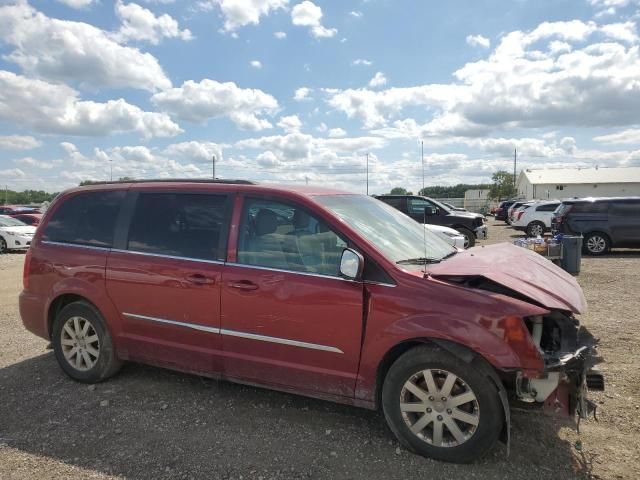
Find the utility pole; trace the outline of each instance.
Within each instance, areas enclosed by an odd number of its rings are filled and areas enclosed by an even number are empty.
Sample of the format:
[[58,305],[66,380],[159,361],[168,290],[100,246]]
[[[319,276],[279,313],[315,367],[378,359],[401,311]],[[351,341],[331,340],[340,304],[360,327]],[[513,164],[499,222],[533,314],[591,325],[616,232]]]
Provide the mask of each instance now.
[[366,191],[367,197],[369,194],[369,153],[367,153],[366,156]]
[[424,148],[423,141],[421,141],[421,155],[422,175],[422,189],[421,194],[424,195],[425,185],[425,181],[424,162]]
[[109,159],[110,167],[110,180],[112,183],[113,179],[113,174],[112,163],[113,159],[111,158]]
[[513,181],[514,191],[515,191],[517,187],[516,188],[517,183],[516,178],[517,158],[517,149],[514,149],[514,162],[513,173],[514,177]]
[[8,187],[9,186],[5,185],[5,199],[4,203],[5,205],[8,204]]
[[309,177],[307,176],[305,176],[306,185],[308,186],[309,181]]
[[214,155],[212,155],[212,170],[213,180],[217,179],[216,178],[215,172],[215,168],[216,156]]

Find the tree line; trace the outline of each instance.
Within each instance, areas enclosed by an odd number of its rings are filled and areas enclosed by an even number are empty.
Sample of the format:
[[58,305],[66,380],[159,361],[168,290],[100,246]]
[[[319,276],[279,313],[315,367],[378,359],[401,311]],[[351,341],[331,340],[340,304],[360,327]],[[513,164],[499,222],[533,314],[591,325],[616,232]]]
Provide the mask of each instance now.
[[17,204],[39,204],[46,201],[50,201],[58,195],[58,192],[54,193],[50,193],[40,190],[25,190],[21,192],[7,189],[0,191],[0,202],[10,205]]
[[[438,198],[462,198],[467,190],[481,190],[486,189],[490,190],[489,194],[489,198],[499,200],[514,197],[516,193],[513,174],[503,170],[501,170],[492,175],[492,184],[459,184],[451,186],[429,186],[419,190],[417,195]],[[403,187],[395,187],[388,193],[392,195],[413,195],[413,193]]]

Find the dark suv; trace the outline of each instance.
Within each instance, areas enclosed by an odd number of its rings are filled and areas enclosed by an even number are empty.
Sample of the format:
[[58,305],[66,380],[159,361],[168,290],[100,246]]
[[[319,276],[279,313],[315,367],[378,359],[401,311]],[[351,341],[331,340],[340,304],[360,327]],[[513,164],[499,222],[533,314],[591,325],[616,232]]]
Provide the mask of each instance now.
[[515,203],[515,200],[506,200],[508,201],[503,201],[501,202],[496,210],[495,215],[495,219],[499,221],[505,221],[507,220],[508,210],[510,206],[514,203]]
[[583,248],[584,254],[601,255],[606,253],[612,248],[620,247],[640,248],[640,197],[620,197],[618,198],[589,198],[566,200],[561,203],[554,213],[552,221],[552,231],[567,234],[580,234],[584,235]]
[[480,214],[462,211],[455,211],[441,203],[431,198],[422,196],[392,195],[381,195],[375,197],[399,210],[419,222],[428,224],[441,225],[453,228],[461,233],[465,238],[465,248],[473,247],[477,239],[487,239],[487,227],[484,223],[484,216]]

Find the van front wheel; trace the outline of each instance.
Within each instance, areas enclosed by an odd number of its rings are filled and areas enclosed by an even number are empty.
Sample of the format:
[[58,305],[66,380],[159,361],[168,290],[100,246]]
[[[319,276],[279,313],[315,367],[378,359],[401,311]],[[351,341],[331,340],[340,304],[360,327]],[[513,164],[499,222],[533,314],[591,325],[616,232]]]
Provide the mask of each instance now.
[[472,364],[468,364],[442,349],[425,345],[410,350],[404,354],[391,366],[383,385],[382,402],[385,417],[391,429],[405,447],[418,454],[447,462],[468,463],[480,457],[494,446],[503,427],[504,417],[497,390],[491,381]]
[[97,383],[115,374],[119,369],[122,363],[116,356],[110,333],[103,318],[95,308],[86,302],[80,301],[69,304],[60,311],[54,321],[52,331],[52,342],[55,355],[58,362],[64,372],[75,380],[87,383]]

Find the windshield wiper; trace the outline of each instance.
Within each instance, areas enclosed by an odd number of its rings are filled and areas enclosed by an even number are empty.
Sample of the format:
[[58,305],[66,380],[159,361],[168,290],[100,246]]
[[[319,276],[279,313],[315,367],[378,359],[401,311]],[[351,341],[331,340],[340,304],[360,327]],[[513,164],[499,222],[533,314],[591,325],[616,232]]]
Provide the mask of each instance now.
[[416,257],[418,258],[413,258],[402,260],[397,261],[396,264],[407,265],[422,265],[426,264],[439,263],[440,259],[425,257]]

